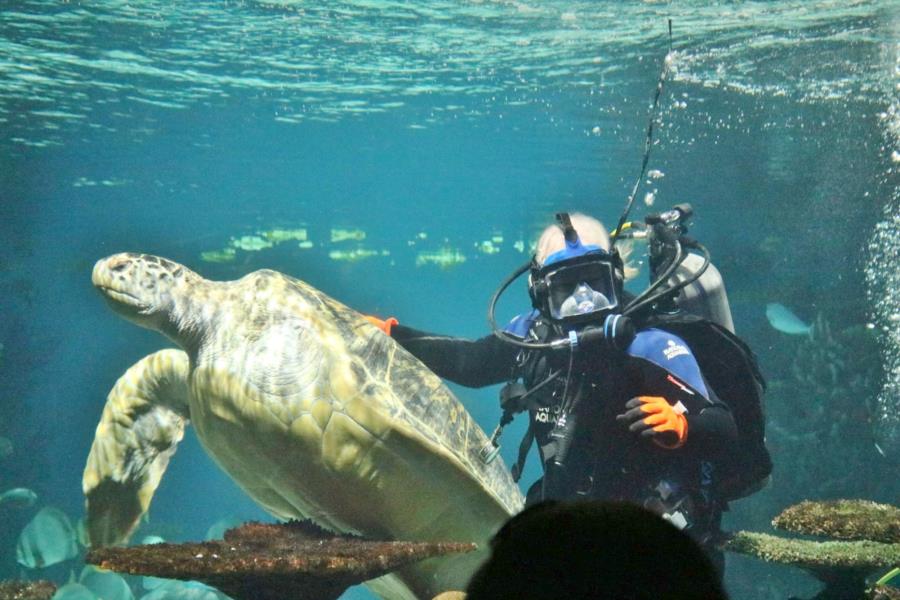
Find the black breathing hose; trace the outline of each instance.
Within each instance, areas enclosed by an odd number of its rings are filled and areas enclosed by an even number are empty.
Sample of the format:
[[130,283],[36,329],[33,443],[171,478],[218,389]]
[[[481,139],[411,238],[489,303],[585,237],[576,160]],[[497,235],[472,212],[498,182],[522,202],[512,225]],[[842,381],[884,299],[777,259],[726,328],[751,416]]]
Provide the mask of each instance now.
[[632,208],[639,187],[648,164],[652,146],[653,130],[658,111],[659,101],[672,59],[672,20],[668,18],[669,50],[664,59],[663,66],[657,83],[645,140],[644,152],[640,172],[638,177],[627,200],[625,208],[613,233],[612,246],[616,242]]
[[492,333],[501,340],[516,346],[527,349],[548,349],[556,347],[550,343],[544,342],[527,342],[520,340],[504,331],[499,328],[496,322],[495,313],[495,307],[498,300],[502,294],[514,281],[531,267],[531,262],[529,261],[518,268],[505,280],[501,284],[495,292],[489,304],[487,316]]
[[[651,297],[647,297],[646,292],[631,302],[626,308],[623,314],[627,315],[631,314],[648,305],[658,301],[667,296],[675,294],[698,280],[705,272],[709,267],[711,259],[709,251],[701,244],[697,242],[691,242],[691,247],[697,249],[702,253],[704,261],[700,268],[693,274],[685,280],[669,287]],[[683,262],[687,256],[686,254],[680,258],[674,261],[662,276],[661,275],[649,290],[656,287],[670,278],[679,265]],[[681,242],[677,242],[678,253],[681,253]]]
[[626,316],[633,313],[639,308],[662,297],[662,294],[651,296],[658,288],[668,281],[671,276],[680,265],[684,257],[683,250],[681,244],[678,240],[674,240],[676,253],[674,258],[663,274],[659,277],[645,290],[631,301],[626,307],[622,314]]

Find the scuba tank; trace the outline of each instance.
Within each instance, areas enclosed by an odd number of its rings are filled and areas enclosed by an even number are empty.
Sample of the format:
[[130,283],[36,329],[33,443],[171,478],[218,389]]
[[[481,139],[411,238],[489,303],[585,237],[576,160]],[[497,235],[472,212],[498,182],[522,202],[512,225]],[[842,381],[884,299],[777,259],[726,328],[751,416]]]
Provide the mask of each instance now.
[[[731,312],[723,279],[717,268],[710,263],[703,274],[694,281],[681,289],[674,301],[680,310],[718,324],[734,334],[734,326]],[[703,258],[698,255],[689,253],[682,262],[668,281],[668,285],[673,286],[690,279],[702,268]]]
[[[711,263],[708,250],[700,243],[687,236],[687,223],[693,215],[693,208],[687,203],[677,205],[664,213],[647,215],[644,223],[636,222],[626,223],[621,230],[615,231],[618,238],[647,239],[651,284],[627,305],[622,315],[644,317],[655,314],[672,314],[683,313],[706,319],[733,333],[734,326],[722,276]],[[685,249],[701,253],[691,253]]]
[[[709,260],[709,255],[701,245],[687,236],[687,223],[693,215],[691,204],[683,203],[675,206],[667,212],[647,216],[645,222],[650,258],[651,281],[658,282],[666,270],[674,266],[674,271],[666,277],[660,297],[655,301],[659,311],[667,313],[682,312],[702,318],[717,324],[734,334],[734,325],[723,279],[719,271]],[[703,252],[703,256],[689,252],[685,253],[678,251],[680,245]]]

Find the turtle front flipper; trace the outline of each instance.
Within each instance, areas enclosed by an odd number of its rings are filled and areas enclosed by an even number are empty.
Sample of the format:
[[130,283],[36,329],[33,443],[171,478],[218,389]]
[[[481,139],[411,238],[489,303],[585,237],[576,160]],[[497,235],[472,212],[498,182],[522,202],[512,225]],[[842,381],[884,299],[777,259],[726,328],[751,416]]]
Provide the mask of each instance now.
[[108,396],[87,461],[83,477],[83,490],[86,497],[86,527],[91,546],[109,545],[124,542],[136,527],[141,517],[147,510],[153,495],[183,434],[189,417],[188,384],[189,361],[186,353],[180,350],[166,349],[148,355],[129,368],[118,380]]

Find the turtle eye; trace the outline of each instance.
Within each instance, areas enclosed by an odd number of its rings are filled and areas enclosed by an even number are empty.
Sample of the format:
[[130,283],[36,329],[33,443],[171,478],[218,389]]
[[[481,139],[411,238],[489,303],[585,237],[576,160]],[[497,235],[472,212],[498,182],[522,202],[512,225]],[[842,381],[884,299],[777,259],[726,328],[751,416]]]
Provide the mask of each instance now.
[[113,272],[120,272],[125,270],[128,266],[128,264],[124,262],[121,262],[109,268]]

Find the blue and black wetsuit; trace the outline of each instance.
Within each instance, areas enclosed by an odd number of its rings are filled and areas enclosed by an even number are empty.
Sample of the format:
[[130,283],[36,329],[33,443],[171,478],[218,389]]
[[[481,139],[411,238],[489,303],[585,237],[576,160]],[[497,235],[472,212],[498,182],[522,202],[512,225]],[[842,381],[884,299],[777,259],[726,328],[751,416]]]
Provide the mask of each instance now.
[[[480,387],[521,378],[527,389],[542,387],[529,401],[530,431],[536,441],[547,480],[560,451],[558,422],[564,411],[568,421],[577,420],[577,426],[565,452],[564,474],[554,474],[553,485],[538,481],[529,491],[529,502],[542,499],[589,498],[633,501],[668,514],[680,507],[689,527],[701,541],[717,529],[722,506],[714,497],[716,467],[734,447],[737,435],[734,420],[728,406],[717,398],[703,376],[690,348],[681,338],[659,328],[641,329],[625,353],[604,349],[582,349],[572,354],[567,351],[522,350],[491,335],[475,340],[434,335],[397,324],[391,336],[439,376],[464,386]],[[666,449],[634,434],[615,419],[625,411],[625,402],[636,396],[662,396],[673,405],[681,402],[688,425],[687,443],[676,449]],[[506,331],[521,338],[542,341],[560,334],[535,311],[513,319]],[[547,382],[555,372],[559,376]]]

